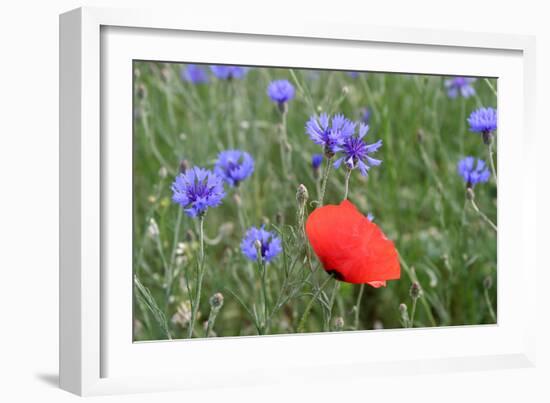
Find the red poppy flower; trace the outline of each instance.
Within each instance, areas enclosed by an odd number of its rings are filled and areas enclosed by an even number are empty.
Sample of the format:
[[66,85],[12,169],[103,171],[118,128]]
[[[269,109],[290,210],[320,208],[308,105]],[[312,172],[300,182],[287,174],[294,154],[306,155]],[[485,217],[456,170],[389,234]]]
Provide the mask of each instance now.
[[306,233],[312,247],[327,272],[332,274],[339,280],[357,284],[366,283],[376,288],[386,285],[386,280],[400,279],[400,266],[397,251],[392,241],[388,239],[377,225],[361,214],[351,202],[345,200],[339,205],[327,205],[316,209],[309,216],[306,222]]

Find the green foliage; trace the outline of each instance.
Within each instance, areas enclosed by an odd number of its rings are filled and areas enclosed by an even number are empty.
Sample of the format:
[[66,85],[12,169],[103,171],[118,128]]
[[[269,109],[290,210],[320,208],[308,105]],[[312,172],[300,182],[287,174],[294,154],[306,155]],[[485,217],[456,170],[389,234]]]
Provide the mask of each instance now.
[[[133,246],[134,250],[134,336],[137,341],[187,337],[189,303],[195,296],[199,249],[199,220],[188,218],[172,200],[170,186],[182,160],[191,164],[211,168],[219,151],[232,147],[248,151],[256,161],[255,173],[237,189],[229,188],[222,206],[209,210],[205,218],[205,271],[194,334],[203,337],[210,312],[209,298],[220,291],[225,302],[211,323],[210,336],[257,335],[265,323],[260,268],[242,256],[239,245],[246,227],[263,225],[279,233],[283,241],[283,253],[265,268],[269,334],[333,330],[334,317],[344,318],[344,330],[403,327],[410,323],[402,320],[401,302],[412,312],[411,284],[417,280],[422,290],[412,319],[415,327],[463,325],[494,323],[492,311],[496,312],[496,233],[466,202],[465,185],[456,172],[456,164],[465,154],[488,159],[487,149],[479,136],[468,131],[465,117],[478,106],[496,106],[496,97],[489,84],[496,89],[496,79],[476,81],[476,97],[448,99],[444,86],[444,77],[381,73],[362,74],[355,79],[342,72],[253,68],[243,80],[220,81],[213,78],[209,84],[196,85],[180,80],[180,64],[134,62]],[[402,260],[402,279],[388,282],[387,288],[364,287],[358,307],[360,285],[330,282],[309,248],[302,232],[296,189],[303,183],[311,196],[303,212],[307,216],[315,206],[309,202],[318,198],[319,184],[310,167],[311,154],[323,152],[305,135],[305,123],[311,114],[340,112],[357,121],[362,107],[371,108],[369,143],[381,138],[384,144],[375,157],[383,160],[382,165],[371,170],[367,180],[355,172],[351,175],[349,199],[364,213],[371,212],[387,237],[394,241]],[[270,80],[285,78],[296,86],[296,98],[289,103],[285,133],[290,147],[281,152],[281,114],[265,93]],[[496,223],[496,185],[493,181],[476,187],[476,205]],[[332,170],[324,203],[339,203],[344,196],[344,171]],[[282,158],[286,159],[288,175],[283,174]],[[151,218],[157,224],[158,234],[151,227]]]

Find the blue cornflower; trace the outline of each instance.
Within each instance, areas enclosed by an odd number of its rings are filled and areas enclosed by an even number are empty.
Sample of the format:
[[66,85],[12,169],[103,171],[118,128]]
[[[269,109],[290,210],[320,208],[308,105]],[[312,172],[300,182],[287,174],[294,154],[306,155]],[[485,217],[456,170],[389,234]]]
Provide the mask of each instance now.
[[323,155],[321,154],[314,154],[313,156],[312,154],[311,163],[312,167],[314,170],[318,170],[322,163],[323,159]]
[[334,167],[338,168],[343,161],[350,170],[358,167],[362,176],[367,176],[368,171],[371,167],[380,165],[382,161],[369,156],[369,154],[376,152],[382,145],[382,139],[372,144],[368,144],[363,141],[363,139],[368,132],[370,126],[361,123],[359,127],[359,132],[357,136],[349,136],[345,138],[342,144],[335,147],[333,151],[344,153],[341,157],[334,162]]
[[199,167],[195,167],[177,175],[172,185],[172,189],[173,193],[172,200],[181,205],[187,215],[191,217],[195,217],[204,215],[209,207],[215,207],[220,204],[225,195],[222,178],[213,172]]
[[314,178],[318,178],[319,176],[320,171],[320,167],[323,161],[323,155],[321,154],[313,154],[311,160],[311,164]]
[[467,98],[475,94],[475,90],[471,84],[477,79],[468,77],[455,77],[445,80],[444,84],[447,90],[447,93],[450,98],[456,98],[460,94],[462,97]]
[[209,79],[207,72],[204,68],[198,65],[193,64],[189,64],[180,70],[180,75],[183,80],[196,84],[207,83]]
[[492,134],[497,128],[497,110],[490,107],[486,108],[482,107],[472,112],[467,120],[470,127],[470,131],[474,132],[481,133],[483,140],[485,144],[490,144],[492,139]]
[[370,211],[367,215],[367,219],[372,222],[373,222],[375,217],[374,216]]
[[359,77],[360,73],[361,72],[353,71],[349,71],[345,73],[351,78],[355,79]]
[[257,261],[258,259],[257,240],[261,245],[260,250],[261,258],[263,262],[268,263],[274,259],[282,250],[282,245],[281,240],[275,233],[265,230],[263,225],[261,228],[253,227],[248,229],[241,243],[241,251],[246,257],[252,261]]
[[243,78],[246,74],[249,68],[239,66],[217,65],[211,65],[210,68],[214,75],[219,79],[224,80],[239,79]]
[[292,84],[287,80],[275,80],[269,84],[267,89],[267,93],[271,100],[278,103],[280,105],[285,103],[293,99],[295,94],[295,90]]
[[227,150],[219,153],[214,170],[214,172],[222,178],[228,184],[233,187],[238,186],[240,182],[241,182],[250,176],[254,170],[254,159],[246,152],[238,150]]
[[325,154],[328,158],[332,158],[335,152],[334,148],[339,145],[343,144],[344,139],[350,136],[354,133],[356,125],[341,114],[338,114],[330,118],[325,112],[318,117],[316,116],[311,116],[306,125],[306,132],[314,143],[323,146]]
[[361,109],[360,118],[361,122],[368,124],[370,120],[371,115],[371,111],[370,108],[366,107]]
[[483,160],[477,158],[477,164],[474,156],[469,156],[459,161],[457,166],[457,170],[464,180],[466,182],[467,188],[472,188],[478,183],[483,183],[488,181],[490,177],[490,172]]

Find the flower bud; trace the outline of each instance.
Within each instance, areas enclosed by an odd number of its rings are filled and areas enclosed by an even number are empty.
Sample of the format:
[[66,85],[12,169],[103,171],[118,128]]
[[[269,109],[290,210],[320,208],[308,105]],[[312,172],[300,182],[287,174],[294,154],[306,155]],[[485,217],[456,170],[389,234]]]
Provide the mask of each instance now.
[[139,84],[137,88],[136,94],[138,99],[144,99],[147,95],[147,90],[144,84]]
[[283,213],[279,211],[279,212],[276,213],[275,220],[276,224],[280,226],[281,225],[284,223],[284,217]]
[[188,229],[185,234],[185,242],[189,243],[189,244],[195,241],[195,236],[194,232],[190,229]]
[[399,309],[401,317],[402,320],[406,327],[409,323],[409,318],[407,305],[403,303],[402,302],[399,306]]
[[282,114],[286,114],[288,110],[288,104],[285,102],[280,102],[277,104],[279,112]]
[[467,186],[466,192],[466,196],[467,200],[471,201],[475,199],[475,194],[473,189],[469,183]]
[[492,288],[493,282],[492,278],[490,276],[486,276],[483,281],[483,284],[484,288],[488,290],[488,289]]
[[152,238],[157,238],[159,235],[159,229],[157,224],[154,218],[150,218],[148,228],[148,235]]
[[261,256],[262,252],[262,244],[260,240],[256,239],[254,242],[254,245],[258,254],[258,256]]
[[410,294],[411,298],[416,299],[420,296],[421,292],[421,288],[418,282],[413,282],[410,288]]
[[170,70],[166,67],[165,67],[161,69],[161,77],[164,82],[168,82],[170,77]]
[[492,133],[489,131],[483,131],[482,134],[482,138],[485,145],[491,145],[492,141]]
[[189,162],[186,160],[184,159],[180,161],[179,168],[179,172],[181,173],[185,173],[189,168]]
[[224,300],[223,294],[218,292],[219,293],[215,293],[210,299],[209,301],[212,309],[218,309],[218,310],[223,306]]
[[347,95],[348,94],[350,90],[348,86],[343,86],[342,89],[342,93],[343,95]]
[[308,191],[304,184],[300,184],[298,187],[296,195],[296,198],[298,202],[300,205],[304,205],[307,201],[309,197]]
[[339,331],[343,330],[344,324],[344,319],[341,317],[336,317],[334,321],[334,329],[335,331]]
[[239,194],[238,193],[234,193],[233,198],[233,200],[235,204],[237,207],[241,207],[242,203],[242,200]]
[[167,167],[162,166],[159,170],[159,177],[163,179],[167,176],[168,172],[166,168]]

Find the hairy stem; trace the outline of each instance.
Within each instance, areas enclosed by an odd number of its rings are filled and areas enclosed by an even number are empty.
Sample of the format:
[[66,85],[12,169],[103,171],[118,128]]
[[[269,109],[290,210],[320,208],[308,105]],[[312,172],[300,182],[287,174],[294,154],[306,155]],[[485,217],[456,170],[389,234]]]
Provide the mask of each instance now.
[[199,237],[200,250],[199,257],[199,268],[198,272],[196,290],[194,302],[192,308],[188,331],[188,338],[191,338],[193,334],[194,325],[198,314],[198,310],[200,301],[203,277],[204,277],[204,259],[204,216],[201,216],[199,220],[199,228],[200,226]]
[[364,292],[365,284],[361,284],[354,311],[355,311],[354,326],[355,330],[358,330],[359,326],[360,310],[361,304],[361,300]]
[[349,186],[349,182],[351,174],[351,169],[348,169],[347,173],[346,171],[345,182],[345,191],[344,200],[347,200],[348,198]]
[[488,146],[489,158],[492,174],[496,185],[498,186],[497,174],[495,166],[494,159],[493,141],[492,140]]
[[479,208],[473,199],[470,201],[473,208],[476,212],[488,225],[492,227],[492,229],[496,232],[498,232],[497,225],[492,222]]
[[497,321],[496,315],[493,308],[492,304],[489,297],[488,290],[486,287],[484,290],[484,296],[489,312],[490,315],[493,321],[496,323]]
[[323,173],[323,176],[321,188],[321,192],[319,196],[319,206],[323,205],[326,188],[330,172],[333,157],[329,157],[325,160],[327,160],[326,167]]

